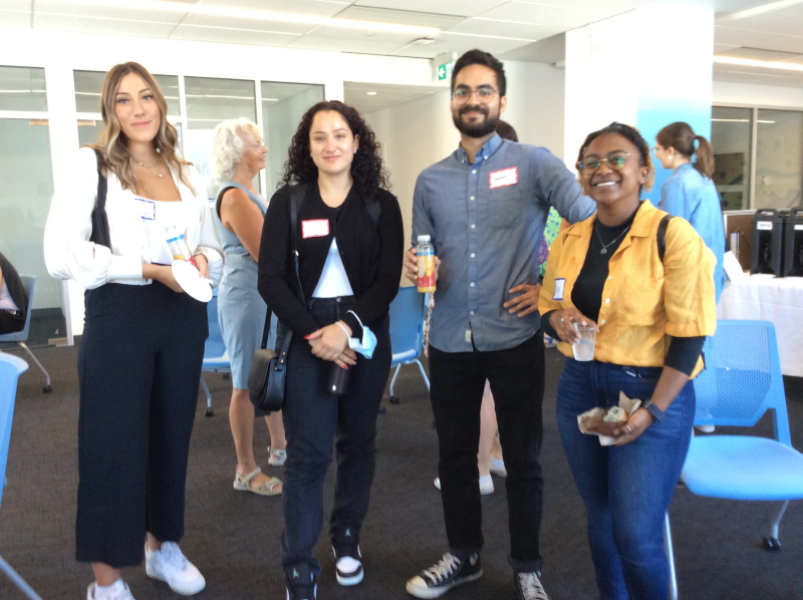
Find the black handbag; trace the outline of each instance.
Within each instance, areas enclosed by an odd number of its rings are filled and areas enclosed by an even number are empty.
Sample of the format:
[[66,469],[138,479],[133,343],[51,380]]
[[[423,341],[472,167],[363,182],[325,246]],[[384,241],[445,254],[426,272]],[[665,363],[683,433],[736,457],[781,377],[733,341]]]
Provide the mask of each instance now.
[[92,232],[90,238],[91,242],[111,248],[110,235],[107,214],[105,209],[107,190],[107,179],[103,173],[104,162],[103,157],[100,151],[96,149],[95,151],[97,159],[98,169],[98,183],[96,199],[96,203],[91,215],[92,227]]
[[[254,353],[249,373],[248,382],[249,397],[256,410],[264,413],[280,411],[284,403],[287,357],[292,338],[293,332],[283,326],[284,336],[282,340],[277,325],[277,349],[273,350],[267,348],[272,311],[269,307],[267,312],[261,348]],[[303,289],[300,278],[297,245],[297,228],[299,208],[305,196],[307,185],[297,185],[291,190],[290,203],[290,217],[292,248],[295,269],[301,303],[305,305]],[[278,346],[281,339],[281,350]]]

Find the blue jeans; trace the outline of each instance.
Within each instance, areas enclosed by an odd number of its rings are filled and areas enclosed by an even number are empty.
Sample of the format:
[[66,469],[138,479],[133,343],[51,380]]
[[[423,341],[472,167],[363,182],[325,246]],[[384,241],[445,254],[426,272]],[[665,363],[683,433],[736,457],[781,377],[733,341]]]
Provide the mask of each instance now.
[[597,436],[581,434],[576,416],[595,407],[605,408],[618,404],[620,390],[631,398],[649,400],[663,369],[625,366],[594,361],[579,362],[567,357],[557,390],[557,417],[561,438],[574,479],[587,510],[588,537],[601,600],[667,600],[669,587],[669,569],[663,541],[663,522],[683,467],[689,445],[695,409],[695,398],[691,381],[687,383],[666,411],[666,423],[655,422],[634,441],[621,447],[601,447]]
[[[287,442],[287,460],[285,465],[282,501],[284,528],[282,539],[282,565],[288,573],[297,565],[306,566],[317,578],[322,567],[312,554],[321,534],[324,516],[323,494],[326,474],[333,457],[333,445],[337,460],[334,505],[330,521],[330,536],[333,546],[343,549],[354,549],[359,542],[361,526],[368,511],[370,492],[375,470],[376,446],[376,418],[390,369],[391,355],[388,321],[387,317],[381,322],[368,325],[377,337],[377,346],[371,359],[358,355],[356,366],[352,367],[346,393],[341,398],[328,393],[326,388],[328,375],[332,364],[314,356],[307,341],[300,336],[294,338],[289,352],[283,418]],[[351,297],[326,299],[312,298],[308,303],[311,313],[322,327],[341,319],[354,303]]]

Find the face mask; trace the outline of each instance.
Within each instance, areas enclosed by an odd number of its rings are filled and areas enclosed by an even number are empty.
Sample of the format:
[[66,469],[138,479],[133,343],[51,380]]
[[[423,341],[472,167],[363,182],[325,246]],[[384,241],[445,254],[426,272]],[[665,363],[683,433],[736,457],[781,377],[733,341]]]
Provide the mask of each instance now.
[[374,333],[367,327],[363,325],[362,329],[363,333],[361,341],[353,337],[349,338],[348,343],[350,348],[361,354],[368,359],[372,358],[375,349],[377,345],[377,339]]

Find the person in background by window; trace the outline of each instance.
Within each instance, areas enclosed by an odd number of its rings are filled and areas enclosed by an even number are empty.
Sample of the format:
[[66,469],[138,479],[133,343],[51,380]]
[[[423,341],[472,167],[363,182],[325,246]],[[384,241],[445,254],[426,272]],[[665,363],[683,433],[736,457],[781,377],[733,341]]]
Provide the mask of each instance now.
[[[662,187],[659,209],[688,221],[713,253],[717,261],[714,273],[716,297],[718,303],[724,285],[725,277],[723,266],[725,247],[725,232],[720,197],[712,178],[715,167],[712,145],[703,137],[695,134],[688,123],[676,122],[663,128],[656,136],[655,154],[665,169],[673,169],[673,173]],[[691,159],[696,153],[696,159],[692,164]]]
[[[282,345],[285,327],[293,331],[288,357],[283,415],[288,444],[282,498],[283,517],[282,564],[286,575],[288,600],[314,600],[321,567],[313,554],[322,529],[324,484],[334,447],[337,459],[334,505],[330,521],[330,537],[335,556],[337,582],[345,586],[357,585],[364,577],[359,535],[367,512],[376,459],[376,418],[390,368],[389,306],[398,291],[403,251],[403,224],[397,199],[387,190],[388,184],[375,135],[356,110],[338,101],[318,102],[305,113],[292,140],[281,189],[271,199],[262,234],[259,259],[259,291],[280,320],[278,343]],[[293,256],[289,208],[295,192],[303,194],[296,225],[298,272]],[[348,385],[343,395],[330,394],[327,376],[338,368],[349,369]],[[358,357],[352,345],[360,348]]]
[[0,252],[0,334],[15,333],[24,329],[28,304],[28,295],[16,270],[4,255]]
[[[171,268],[174,258],[167,243],[168,231],[182,232],[202,276],[218,284],[222,270],[222,255],[215,233],[202,178],[192,165],[178,156],[177,131],[167,120],[167,103],[157,83],[141,64],[130,62],[114,66],[105,77],[101,98],[104,129],[97,144],[80,149],[72,169],[72,184],[55,191],[44,234],[44,257],[51,277],[74,280],[85,288],[85,324],[78,357],[80,412],[78,428],[79,476],[76,533],[76,560],[91,563],[95,579],[86,592],[88,600],[134,600],[119,570],[145,561],[147,576],[167,583],[173,591],[187,596],[203,590],[206,580],[177,546],[184,533],[184,502],[190,439],[195,416],[205,339],[208,335],[207,306],[184,293]],[[90,241],[99,180],[97,151],[107,183],[106,205],[110,247]]]
[[[713,279],[714,256],[684,219],[672,218],[641,198],[642,189],[651,187],[653,176],[649,147],[635,128],[616,123],[588,135],[580,150],[577,166],[583,190],[598,204],[596,214],[561,233],[552,246],[539,301],[542,327],[561,342],[557,348],[566,356],[557,391],[557,418],[561,440],[576,484],[586,508],[588,538],[601,600],[666,600],[669,588],[669,568],[663,540],[664,518],[680,476],[690,441],[695,402],[691,379],[702,370],[701,350],[706,336],[713,335],[717,323]],[[602,446],[597,436],[584,434],[578,427],[578,416],[592,409],[619,406],[621,392],[643,404],[617,422],[604,422],[592,431],[615,439],[614,446]],[[591,360],[574,360],[574,345],[580,340],[576,325],[597,329]],[[666,226],[663,257],[658,235],[663,220]]]
[[[257,125],[246,119],[241,118],[223,122],[216,127],[213,148],[214,175],[221,185],[215,209],[216,222],[226,258],[218,299],[218,318],[223,339],[230,358],[233,388],[229,416],[237,457],[237,466],[233,489],[269,496],[281,494],[281,480],[263,475],[255,460],[253,446],[255,410],[249,398],[247,381],[254,352],[260,347],[267,308],[257,289],[260,240],[267,203],[255,190],[253,180],[265,166],[267,151]],[[270,433],[269,465],[283,466],[286,456],[286,445],[281,410],[264,417]]]

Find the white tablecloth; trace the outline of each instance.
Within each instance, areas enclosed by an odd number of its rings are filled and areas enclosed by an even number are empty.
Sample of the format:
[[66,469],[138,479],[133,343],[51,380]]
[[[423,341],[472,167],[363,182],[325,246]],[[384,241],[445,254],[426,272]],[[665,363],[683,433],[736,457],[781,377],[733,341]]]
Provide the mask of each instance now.
[[718,309],[718,318],[723,319],[754,320],[764,320],[772,322],[776,329],[782,373],[786,375],[803,377],[803,277],[775,278],[770,275],[755,275],[743,277],[731,282],[722,293]]

